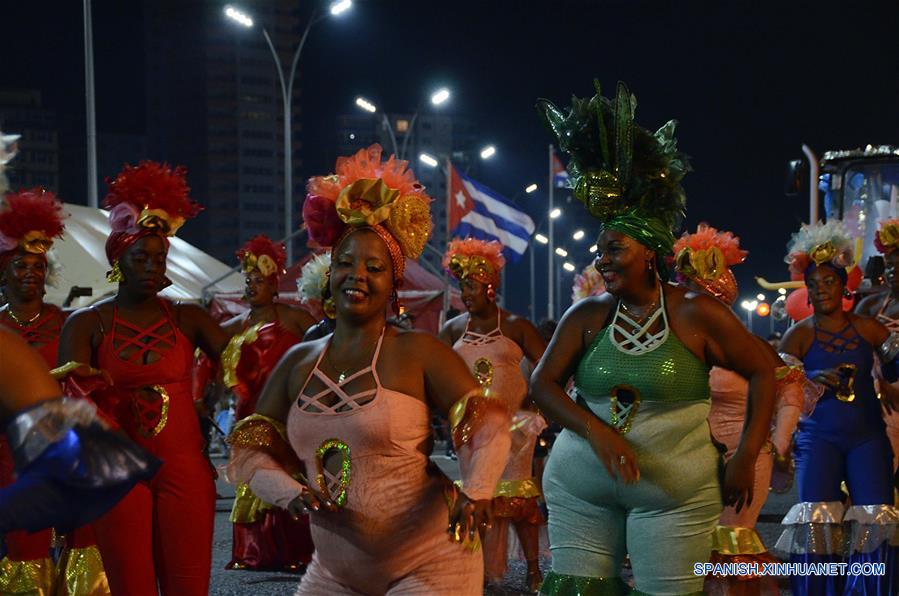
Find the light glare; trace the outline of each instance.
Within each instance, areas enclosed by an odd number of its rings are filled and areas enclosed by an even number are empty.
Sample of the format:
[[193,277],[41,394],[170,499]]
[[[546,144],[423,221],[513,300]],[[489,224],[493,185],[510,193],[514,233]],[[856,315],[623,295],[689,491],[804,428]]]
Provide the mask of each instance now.
[[559,247],[555,249],[555,253],[559,256],[564,258],[568,256],[568,251],[561,247]]
[[590,253],[595,253],[598,251],[598,247],[595,243],[594,245],[591,245],[588,250],[589,250]]
[[575,267],[573,264],[569,262],[564,262],[563,267],[566,271],[571,272],[575,271]]
[[431,100],[432,104],[436,106],[445,103],[449,99],[450,95],[450,91],[446,88],[441,88],[431,95]]
[[352,6],[352,0],[340,0],[331,4],[330,9],[331,14],[336,16],[341,14],[349,10]]
[[538,185],[536,183],[532,183],[525,188],[525,192],[529,194],[534,192],[538,189]]
[[585,232],[582,230],[578,230],[573,234],[573,238],[576,242],[580,240],[585,236]]
[[226,17],[240,24],[245,27],[249,28],[253,27],[253,20],[245,13],[229,5],[224,8],[224,12]]
[[496,154],[496,148],[492,145],[488,145],[481,150],[480,155],[481,159],[488,159],[492,157]]
[[419,157],[420,161],[426,165],[433,168],[438,166],[438,162],[436,158],[426,153],[421,153]]
[[376,110],[376,106],[362,97],[356,97],[355,104],[360,108],[371,113],[375,113],[377,109]]
[[540,243],[546,245],[544,244],[548,244],[549,241],[547,237],[542,234],[539,233],[535,235],[535,239]]
[[561,209],[559,208],[555,208],[549,213],[549,217],[552,219],[556,219],[561,216]]

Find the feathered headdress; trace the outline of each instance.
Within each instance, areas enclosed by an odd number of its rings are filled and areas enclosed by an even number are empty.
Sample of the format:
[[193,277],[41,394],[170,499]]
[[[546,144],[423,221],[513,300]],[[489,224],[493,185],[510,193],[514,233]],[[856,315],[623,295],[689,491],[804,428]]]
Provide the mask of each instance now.
[[730,232],[720,231],[702,222],[694,234],[684,233],[674,244],[675,260],[675,269],[679,275],[688,278],[712,295],[729,304],[733,304],[738,294],[736,281],[731,270],[733,266],[743,262],[749,252],[740,249],[739,239]]
[[314,314],[318,319],[323,316],[322,304],[324,300],[323,291],[328,282],[328,274],[331,264],[331,256],[328,251],[311,258],[302,268],[301,273],[297,281],[297,288],[300,301],[314,310]]
[[885,255],[896,250],[899,246],[899,219],[886,219],[879,222],[879,229],[875,233],[875,238],[874,242],[876,247],[881,253]]
[[577,302],[591,296],[596,296],[605,292],[605,286],[603,278],[595,266],[591,263],[584,268],[580,274],[576,275],[572,289],[572,301]]
[[65,216],[62,205],[53,193],[40,187],[7,194],[0,205],[0,256],[18,250],[34,254],[45,254],[53,244],[53,239],[62,235],[64,228],[63,220]]
[[789,264],[790,273],[793,280],[801,280],[817,266],[828,265],[845,275],[845,270],[853,264],[853,242],[842,221],[833,219],[825,223],[803,224],[798,232],[793,234],[788,245],[788,253],[784,261]]
[[114,268],[107,275],[108,281],[121,281],[121,275],[118,271],[118,259],[126,249],[144,236],[155,234],[165,239],[174,235],[187,219],[195,217],[203,208],[189,197],[190,190],[186,182],[186,168],[179,166],[173,169],[166,164],[152,161],[142,161],[136,166],[126,165],[114,179],[107,178],[109,190],[103,205],[110,210],[109,217],[111,232],[106,244],[107,259]]
[[244,244],[236,253],[244,272],[248,273],[257,269],[264,277],[277,276],[283,272],[286,262],[286,249],[284,244],[275,242],[265,235],[257,235]]
[[691,170],[687,156],[678,150],[674,134],[676,123],[673,119],[652,134],[634,122],[636,100],[624,83],[618,82],[615,100],[601,96],[599,81],[594,81],[595,95],[589,100],[573,97],[571,109],[565,114],[549,100],[538,99],[537,108],[543,122],[555,138],[561,150],[571,155],[568,170],[575,197],[586,205],[591,214],[602,222],[604,228],[614,229],[631,237],[655,251],[660,258],[671,253],[674,241],[673,230],[680,226],[684,218],[686,199],[680,180]]
[[505,264],[505,259],[502,253],[502,244],[496,241],[486,241],[473,238],[455,239],[450,242],[443,259],[443,267],[459,281],[470,278],[485,284],[498,285],[501,271]]
[[307,196],[303,206],[303,217],[312,243],[321,247],[336,248],[344,236],[354,229],[365,227],[373,230],[385,241],[391,254],[395,283],[399,286],[402,282],[406,258],[417,259],[423,250],[431,231],[430,198],[415,178],[406,161],[396,159],[392,154],[386,161],[381,162],[382,150],[381,145],[375,144],[349,157],[338,157],[334,175],[311,177],[307,184]]

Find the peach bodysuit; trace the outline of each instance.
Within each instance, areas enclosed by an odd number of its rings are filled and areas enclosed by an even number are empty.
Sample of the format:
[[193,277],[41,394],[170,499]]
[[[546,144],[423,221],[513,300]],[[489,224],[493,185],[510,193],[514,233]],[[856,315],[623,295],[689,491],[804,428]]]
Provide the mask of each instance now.
[[[382,387],[377,370],[383,332],[369,366],[336,383],[319,369],[324,349],[287,417],[288,441],[308,470],[314,484],[316,469],[323,471],[332,500],[339,497],[341,472],[334,474],[322,466],[321,446],[336,439],[348,448],[349,474],[345,505],[336,513],[316,513],[311,516],[311,531],[316,548],[313,559],[299,587],[298,594],[480,594],[482,590],[482,557],[448,540],[448,508],[443,495],[447,479],[428,458],[431,434],[429,408],[422,400]],[[333,395],[339,399],[330,406],[320,401]],[[340,451],[330,451],[338,458]]]

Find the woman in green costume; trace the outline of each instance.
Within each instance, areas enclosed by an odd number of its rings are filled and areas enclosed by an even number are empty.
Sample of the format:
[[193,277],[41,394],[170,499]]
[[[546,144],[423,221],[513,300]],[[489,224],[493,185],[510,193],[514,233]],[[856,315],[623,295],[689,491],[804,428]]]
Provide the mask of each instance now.
[[[555,444],[543,477],[554,566],[544,583],[542,594],[625,594],[629,590],[618,575],[623,558],[630,555],[638,594],[671,595],[702,593],[704,571],[694,575],[694,564],[708,561],[713,533],[724,503],[740,508],[751,501],[755,462],[766,439],[773,410],[775,379],[769,353],[757,349],[753,338],[729,309],[715,299],[669,284],[663,259],[672,252],[673,230],[683,220],[685,197],[680,182],[690,167],[684,154],[677,152],[673,120],[653,134],[633,123],[636,100],[620,82],[614,101],[601,97],[598,84],[591,100],[575,99],[568,115],[544,99],[537,104],[543,120],[571,159],[569,170],[575,194],[602,223],[595,265],[603,277],[608,293],[580,301],[565,314],[532,378],[532,396],[545,414],[565,427]],[[722,366],[750,379],[750,395],[742,440],[719,480],[720,458],[709,437],[709,367]],[[570,398],[563,389],[573,374],[577,396]]]

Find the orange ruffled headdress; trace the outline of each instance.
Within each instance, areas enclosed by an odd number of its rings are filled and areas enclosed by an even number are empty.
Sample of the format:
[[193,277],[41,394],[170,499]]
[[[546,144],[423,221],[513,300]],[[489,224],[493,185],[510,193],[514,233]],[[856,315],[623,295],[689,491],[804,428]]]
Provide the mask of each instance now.
[[497,286],[500,278],[500,272],[506,263],[502,253],[502,244],[496,241],[486,241],[473,238],[465,239],[455,239],[449,243],[448,247],[443,259],[443,267],[458,280],[473,279],[482,283]]
[[202,210],[201,206],[189,198],[190,190],[186,182],[186,169],[180,166],[173,169],[166,164],[150,161],[142,161],[136,166],[126,165],[115,179],[107,179],[109,190],[103,205],[110,210],[109,217],[111,232],[106,244],[107,259],[113,268],[107,275],[108,282],[123,281],[118,266],[118,260],[126,249],[143,237],[154,234],[163,238],[168,246],[167,237],[174,236],[187,219],[194,217]]
[[730,268],[744,261],[748,252],[739,248],[739,239],[730,232],[722,232],[702,222],[693,234],[685,233],[674,244],[675,267],[678,274],[693,281],[705,291],[728,304],[733,304],[738,294],[736,281]]
[[286,249],[284,244],[275,242],[265,235],[257,235],[251,239],[238,250],[236,254],[241,264],[243,272],[248,273],[256,269],[265,277],[277,276],[283,272],[286,262]]
[[63,220],[64,216],[62,205],[53,193],[39,187],[7,194],[0,205],[0,263],[19,250],[29,253],[43,255],[52,247],[53,239],[62,235],[64,228]]
[[381,237],[387,245],[391,256],[395,288],[401,287],[405,268],[405,258],[417,259],[421,254],[431,233],[430,198],[415,178],[406,161],[397,159],[392,155],[385,161],[381,162],[382,150],[381,145],[375,144],[349,157],[338,157],[334,175],[311,177],[307,183],[307,195],[303,207],[303,217],[312,244],[336,249],[347,235],[360,228],[371,229]]

